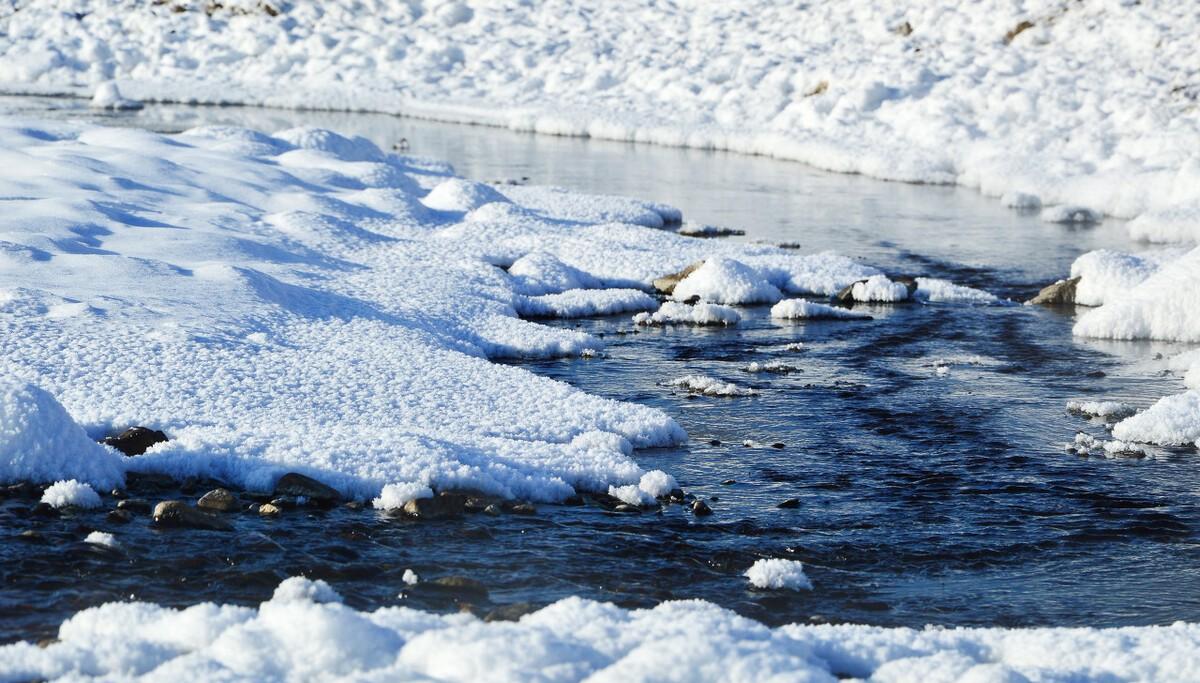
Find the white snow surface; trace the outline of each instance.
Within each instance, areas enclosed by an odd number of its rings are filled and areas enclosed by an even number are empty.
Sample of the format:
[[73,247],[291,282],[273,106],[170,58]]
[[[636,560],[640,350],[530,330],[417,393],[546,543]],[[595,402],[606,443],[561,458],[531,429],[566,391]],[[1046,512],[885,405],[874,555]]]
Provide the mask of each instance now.
[[[637,224],[588,221],[623,216],[653,224],[676,218],[678,211],[659,204],[538,187],[482,186],[453,178],[444,164],[384,153],[368,141],[308,127],[269,134],[226,126],[201,128],[174,135],[75,124],[2,119],[0,128],[0,195],[8,199],[0,230],[0,479],[51,481],[74,478],[106,489],[121,484],[125,470],[214,477],[251,490],[269,489],[283,472],[299,470],[357,498],[374,499],[388,483],[421,482],[435,488],[472,488],[507,497],[557,501],[575,491],[636,483],[644,473],[631,456],[633,448],[677,444],[687,437],[673,419],[655,409],[596,397],[491,358],[595,355],[602,341],[582,333],[539,325],[516,317],[522,299],[563,291],[559,313],[574,313],[567,301],[579,284],[649,290],[654,279],[704,258],[732,258],[783,286],[829,290],[871,269],[834,254],[800,255],[767,245],[715,243]],[[143,456],[125,458],[91,440],[136,424],[152,424],[171,438]],[[681,311],[690,322],[736,322],[737,312],[719,305],[667,303],[656,315]],[[622,292],[591,300],[596,308],[628,304],[634,295]]]
[[28,0],[0,18],[0,81],[9,92],[92,94],[95,85],[115,79],[132,98],[382,111],[534,131],[763,154],[889,179],[966,185],[1022,206],[1059,205],[1126,217],[1199,209],[1200,126],[1194,43],[1200,24],[1191,2],[1160,0],[1065,3],[1058,0],[966,0],[782,3],[760,0],[741,3],[548,0],[536,3],[428,0],[329,0],[319,3],[183,0],[165,3]]
[[996,296],[986,291],[957,284],[943,279],[918,277],[916,290],[912,297],[922,301],[945,303],[991,304],[1001,301]]
[[1180,623],[1164,626],[1113,628],[892,628],[852,625],[788,625],[773,629],[701,600],[665,602],[651,609],[625,610],[610,604],[569,597],[513,622],[484,622],[469,614],[437,615],[394,605],[363,613],[348,607],[328,584],[296,577],[284,581],[271,600],[254,607],[202,603],[182,610],[135,602],[111,603],[81,611],[62,624],[56,641],[43,648],[27,641],[0,646],[0,673],[4,680],[207,680],[232,682],[273,680],[374,681],[536,681],[547,682],[655,680],[737,683],[778,682],[831,683],[847,678],[893,683],[1050,681],[1176,683],[1200,677],[1200,625]]
[[775,558],[757,560],[745,573],[752,586],[762,589],[812,590],[813,586],[811,582],[804,572],[802,562],[791,560]]
[[[1117,339],[1155,339],[1169,341],[1200,342],[1200,297],[1195,296],[1200,290],[1200,246],[1154,267],[1143,259],[1107,253],[1096,256],[1086,254],[1076,261],[1084,278],[1079,285],[1084,284],[1090,274],[1102,273],[1101,278],[1110,282],[1097,286],[1104,305],[1083,315],[1073,327],[1073,333],[1080,336]],[[1152,273],[1135,285],[1128,287],[1141,273],[1153,269]],[[1120,292],[1115,282],[1120,282]]]
[[50,505],[55,508],[63,508],[74,507],[86,509],[93,509],[101,506],[102,502],[99,496],[93,488],[86,483],[82,483],[74,479],[58,481],[47,487],[40,501]]
[[771,283],[758,271],[736,260],[718,257],[706,259],[703,264],[678,283],[672,293],[672,298],[678,301],[685,301],[695,297],[707,302],[730,305],[760,303],[773,303],[779,301],[783,296],[779,289]]
[[125,98],[121,94],[116,83],[110,81],[99,84],[90,102],[90,107],[97,109],[124,110],[134,110],[142,108],[142,102]]
[[902,283],[893,281],[884,275],[874,275],[864,281],[854,283],[851,290],[851,295],[854,301],[863,302],[876,302],[893,303],[908,300],[910,296],[907,286]]
[[683,389],[689,392],[712,396],[728,397],[739,396],[750,396],[757,393],[752,389],[740,386],[731,382],[726,382],[703,374],[690,374],[668,381],[667,385]]
[[1165,445],[1181,445],[1194,444],[1200,447],[1200,390],[1192,389],[1180,394],[1164,397],[1144,411],[1119,422],[1113,427],[1113,436],[1120,440]]
[[560,293],[529,297],[521,296],[514,301],[514,307],[518,314],[528,317],[555,317],[570,318],[623,313],[652,310],[658,307],[658,300],[643,291],[634,289],[572,289]]
[[402,482],[385,485],[378,496],[372,502],[374,508],[382,510],[389,510],[400,509],[407,503],[413,500],[433,497],[434,493],[430,487],[419,482]]
[[1071,277],[1081,277],[1076,289],[1075,304],[1098,307],[1107,301],[1117,299],[1137,286],[1160,268],[1164,259],[1149,255],[1130,254],[1103,249],[1084,253],[1073,262],[1070,273]]
[[652,470],[643,475],[639,481],[638,487],[647,494],[656,498],[667,495],[673,490],[679,488],[677,482],[673,476],[661,470]]
[[1105,418],[1120,419],[1128,417],[1136,413],[1138,408],[1130,404],[1118,401],[1083,401],[1073,400],[1068,402],[1066,407],[1069,412],[1079,413],[1084,415]]
[[859,311],[813,302],[803,298],[795,298],[782,300],[771,307],[770,314],[771,318],[779,320],[818,319],[871,319],[870,315]]
[[92,531],[85,537],[84,542],[89,544],[101,546],[109,548],[119,548],[121,544],[117,540],[113,534],[107,532],[97,531]]
[[740,314],[734,309],[724,305],[701,302],[694,305],[671,301],[667,301],[662,304],[657,311],[639,313],[633,317],[633,323],[640,325],[661,325],[682,324],[705,325],[736,325],[741,319]]
[[610,486],[608,492],[609,495],[614,497],[629,505],[640,507],[651,506],[657,502],[654,496],[643,490],[636,484],[621,486]]

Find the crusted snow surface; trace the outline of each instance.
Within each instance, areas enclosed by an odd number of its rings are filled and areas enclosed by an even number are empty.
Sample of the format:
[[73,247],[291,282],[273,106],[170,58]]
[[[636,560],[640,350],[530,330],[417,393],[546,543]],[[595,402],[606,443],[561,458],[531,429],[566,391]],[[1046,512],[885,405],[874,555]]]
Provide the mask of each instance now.
[[638,487],[644,492],[656,498],[667,495],[672,491],[678,488],[678,484],[673,476],[661,470],[652,470],[643,475],[639,480]]
[[658,306],[658,300],[640,289],[572,289],[560,293],[529,297],[521,296],[514,301],[514,306],[518,314],[527,317],[555,317],[570,318],[613,314],[652,310]]
[[757,588],[768,589],[811,590],[814,586],[804,572],[802,563],[794,560],[772,558],[758,560],[744,573],[751,585]]
[[[418,482],[436,488],[473,488],[504,496],[545,500],[637,482],[644,473],[632,457],[632,448],[677,444],[687,437],[672,419],[656,409],[595,397],[516,367],[491,363],[491,358],[593,355],[604,345],[590,335],[520,320],[517,309],[534,298],[559,315],[648,305],[652,280],[702,258],[732,258],[780,286],[835,290],[872,269],[831,253],[802,255],[765,245],[714,243],[632,223],[588,222],[626,217],[654,225],[678,218],[677,210],[654,203],[534,187],[486,186],[453,177],[444,165],[385,153],[367,140],[307,127],[270,134],[230,127],[205,127],[169,136],[139,130],[0,119],[0,195],[9,198],[0,231],[0,480],[80,480],[103,490],[120,485],[125,471],[160,472],[176,477],[211,476],[248,489],[269,489],[286,470],[306,473],[355,497],[372,499],[388,484]],[[125,458],[93,440],[136,424],[152,424],[171,438],[143,456]],[[654,321],[733,324],[738,313],[720,305],[668,302]],[[581,294],[579,286],[642,290]]]
[[84,543],[110,548],[119,548],[120,544],[112,533],[97,531],[91,531],[84,539]]
[[740,386],[736,384],[719,380],[706,375],[696,374],[689,374],[669,381],[666,385],[684,389],[689,392],[712,396],[730,397],[735,396],[749,396],[757,393],[752,389]]
[[1069,412],[1109,419],[1123,419],[1137,413],[1137,408],[1130,404],[1117,401],[1086,401],[1072,400],[1067,403],[1066,407]]
[[1193,389],[1180,394],[1164,397],[1144,411],[1117,423],[1113,429],[1113,436],[1122,440],[1165,445],[1178,445],[1195,444],[1200,447],[1200,390]]
[[813,302],[803,298],[786,299],[775,304],[770,311],[771,318],[779,320],[814,319],[871,319],[871,316],[865,313],[844,308]]
[[295,577],[285,581],[270,600],[254,607],[202,603],[182,610],[137,602],[111,603],[81,611],[62,624],[56,641],[43,648],[27,641],[0,646],[0,668],[5,680],[215,680],[219,681],[310,680],[341,681],[586,681],[655,680],[737,683],[772,681],[831,683],[848,678],[897,683],[936,681],[1049,681],[1175,683],[1200,677],[1200,625],[1177,623],[1167,626],[1112,628],[893,628],[853,625],[788,625],[773,629],[712,604],[699,600],[666,602],[650,609],[626,610],[610,604],[569,597],[513,622],[485,622],[467,613],[437,615],[394,605],[368,612],[353,610],[324,582]]
[[1180,255],[1172,252],[1153,252],[1145,254],[1131,254],[1102,249],[1083,254],[1072,263],[1070,277],[1080,277],[1075,296],[1075,303],[1090,306],[1099,306],[1107,301],[1117,299],[1137,286],[1160,268],[1162,263]]
[[94,489],[86,483],[82,483],[74,479],[58,481],[47,487],[40,501],[50,505],[55,508],[62,508],[75,507],[87,509],[97,508],[102,505],[102,501]]
[[[1200,289],[1200,246],[1160,265],[1154,272],[1139,283],[1122,293],[1107,292],[1102,306],[1083,315],[1073,327],[1073,333],[1080,336],[1119,339],[1154,339],[1170,341],[1200,342],[1200,299],[1195,295]],[[1117,270],[1128,272],[1129,268],[1124,267]]]
[[657,502],[654,496],[640,488],[637,484],[632,484],[623,486],[610,486],[607,493],[627,504],[640,507],[653,505]]
[[1023,207],[1047,205],[1058,216],[1098,211],[1126,217],[1200,206],[1194,150],[1200,147],[1200,113],[1196,109],[1194,41],[1200,22],[1188,1],[1063,3],[1059,0],[781,3],[775,2],[657,4],[638,1],[502,3],[431,0],[327,1],[319,3],[249,2],[94,3],[28,0],[0,20],[0,80],[8,91],[91,93],[97,84],[115,79],[132,98],[384,111],[542,132],[747,152],[803,161],[828,169],[899,180],[964,184]]
[[781,291],[755,269],[733,259],[717,257],[706,259],[703,264],[676,285],[671,297],[678,301],[686,301],[697,296],[700,300],[721,304],[732,304],[773,303],[783,298]]
[[633,316],[633,323],[640,325],[659,325],[682,324],[705,325],[736,325],[741,319],[740,314],[734,309],[727,306],[702,302],[694,305],[671,301],[667,301],[662,304],[658,310],[653,313],[644,312]]

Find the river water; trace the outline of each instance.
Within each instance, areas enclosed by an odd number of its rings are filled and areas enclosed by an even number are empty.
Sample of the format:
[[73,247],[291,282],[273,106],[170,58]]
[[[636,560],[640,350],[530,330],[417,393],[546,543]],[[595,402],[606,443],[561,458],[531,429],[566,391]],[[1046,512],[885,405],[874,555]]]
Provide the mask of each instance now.
[[[1147,458],[1080,458],[1062,448],[1079,430],[1103,437],[1104,425],[1065,413],[1072,398],[1120,399],[1142,406],[1179,389],[1179,379],[1159,370],[1154,356],[1179,351],[1174,344],[1084,341],[1070,336],[1073,312],[1012,305],[941,305],[871,306],[874,322],[777,323],[760,307],[745,308],[743,325],[728,329],[665,328],[633,333],[628,316],[552,322],[602,335],[609,344],[604,357],[520,363],[525,367],[596,394],[656,406],[674,415],[692,437],[686,447],[638,452],[643,467],[670,470],[688,492],[707,499],[715,514],[699,519],[677,505],[642,515],[612,514],[598,507],[543,506],[536,515],[412,523],[363,511],[295,512],[273,521],[238,515],[236,534],[156,531],[142,517],[118,527],[98,511],[45,520],[30,515],[31,500],[0,500],[0,641],[52,635],[61,619],[84,607],[128,597],[181,606],[203,601],[258,603],[286,576],[300,574],[328,580],[358,609],[400,603],[433,610],[471,609],[480,614],[514,603],[544,604],[571,594],[645,607],[666,599],[705,598],[771,624],[828,621],[902,625],[1128,625],[1200,620],[1200,471],[1194,449],[1153,450]],[[207,122],[272,130],[306,123],[365,136],[388,148],[404,139],[411,153],[449,160],[465,177],[561,185],[590,192],[632,195],[678,205],[689,220],[746,230],[738,239],[798,243],[807,251],[833,249],[893,272],[942,277],[1020,301],[1066,272],[1076,255],[1095,248],[1135,249],[1118,220],[1082,228],[1048,224],[963,188],[895,184],[813,170],[793,163],[730,154],[532,135],[374,115],[155,105],[133,114],[97,115],[71,99],[5,98],[0,112],[92,120],[171,131]],[[800,559],[815,587],[811,592],[752,592],[741,573],[760,556]],[[695,398],[663,384],[690,372],[707,374],[759,390],[755,397]],[[402,583],[409,568],[426,578],[465,574],[485,584],[490,592],[467,597]],[[125,544],[120,551],[85,546],[79,541],[91,528],[115,531]],[[793,368],[789,373],[747,373],[750,361],[780,360]],[[150,498],[204,493],[203,483],[186,490],[146,488]],[[790,497],[800,500],[796,509],[775,507]]]

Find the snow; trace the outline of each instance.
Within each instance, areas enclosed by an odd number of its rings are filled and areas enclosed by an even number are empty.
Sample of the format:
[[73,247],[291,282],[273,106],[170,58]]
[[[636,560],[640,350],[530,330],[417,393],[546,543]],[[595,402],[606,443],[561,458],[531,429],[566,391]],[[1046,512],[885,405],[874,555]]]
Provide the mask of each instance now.
[[888,179],[965,185],[1019,207],[1048,206],[1048,218],[1099,212],[1129,218],[1153,215],[1140,228],[1171,239],[1195,233],[1195,224],[1161,217],[1200,209],[1199,114],[1196,109],[1194,41],[1199,21],[1190,3],[1160,1],[1083,3],[940,0],[928,2],[718,3],[661,4],[616,0],[598,5],[571,0],[531,3],[492,3],[455,0],[295,3],[222,2],[92,3],[31,0],[5,16],[0,41],[0,80],[8,92],[91,94],[99,84],[118,80],[124,93],[140,99],[379,111],[541,132],[760,154]]
[[671,296],[677,301],[686,301],[696,297],[703,301],[721,304],[733,304],[772,303],[780,300],[783,294],[755,269],[732,258],[707,258],[702,265],[677,284]]
[[918,300],[932,302],[945,303],[993,304],[1001,301],[994,295],[985,291],[953,283],[943,279],[919,277],[916,279],[918,287],[913,296]]
[[735,396],[749,396],[757,393],[753,389],[742,387],[730,382],[725,382],[705,375],[695,374],[689,374],[669,381],[666,385],[684,389],[689,392],[712,396],[730,397]]
[[641,507],[650,506],[656,504],[656,500],[654,496],[643,490],[636,484],[621,486],[610,486],[608,490],[608,494],[620,500],[624,503],[634,506]]
[[602,287],[597,279],[578,269],[563,263],[551,253],[538,251],[523,256],[510,266],[508,273],[516,279],[517,290],[524,294],[533,296],[564,292],[569,290],[590,289]]
[[865,313],[813,302],[802,298],[786,299],[775,304],[770,311],[771,318],[778,320],[816,319],[871,319],[871,316]]
[[1069,412],[1078,413],[1089,416],[1094,416],[1109,419],[1123,419],[1137,413],[1137,408],[1130,404],[1117,401],[1079,401],[1073,400],[1068,402],[1066,407]]
[[417,499],[433,497],[434,493],[427,485],[416,482],[402,482],[385,485],[378,497],[373,499],[373,507],[380,510],[392,510],[401,508],[410,501]]
[[1074,261],[1071,267],[1070,276],[1081,278],[1076,288],[1075,303],[1088,306],[1099,306],[1107,301],[1116,299],[1131,290],[1157,271],[1161,265],[1161,260],[1147,255],[1137,255],[1101,249],[1085,253]]
[[745,573],[751,585],[757,588],[767,589],[812,590],[813,586],[803,570],[803,564],[797,560],[773,559],[758,559]]
[[670,492],[679,488],[678,484],[673,476],[661,470],[653,470],[643,474],[638,483],[638,488],[651,496],[656,498],[668,495]]
[[1144,411],[1123,420],[1113,427],[1113,436],[1120,440],[1167,445],[1180,445],[1195,444],[1200,446],[1200,390],[1193,389],[1180,394],[1164,397]]
[[406,569],[402,576],[402,581],[407,585],[415,585],[419,583],[420,579],[417,573],[411,569]]
[[93,488],[85,483],[73,479],[56,482],[46,488],[40,501],[46,503],[55,508],[64,508],[73,507],[87,509],[93,509],[101,506],[102,502],[99,496]]
[[120,547],[120,543],[118,542],[113,534],[107,532],[97,531],[92,531],[85,537],[84,542],[90,544],[110,548],[116,548]]
[[123,97],[115,82],[105,82],[98,86],[90,102],[91,107],[97,109],[122,110],[134,110],[142,108],[142,103],[136,100],[131,100]]
[[640,325],[659,325],[682,324],[705,325],[735,325],[740,321],[741,317],[737,311],[727,306],[702,302],[692,305],[669,301],[663,303],[658,310],[653,313],[639,313],[633,317],[633,323]]
[[571,318],[602,315],[608,315],[655,309],[658,305],[658,300],[643,291],[634,289],[572,289],[561,293],[529,297],[520,297],[513,303],[517,313],[525,317],[554,317]]
[[904,283],[895,282],[883,275],[875,275],[862,282],[854,283],[851,290],[851,295],[854,301],[861,302],[878,302],[893,303],[908,300],[910,295],[907,287]]
[[437,615],[399,606],[385,606],[370,612],[353,610],[327,583],[295,577],[284,581],[273,597],[256,608],[206,603],[178,609],[137,602],[112,603],[80,611],[61,625],[57,640],[42,648],[26,641],[0,646],[0,671],[10,680],[83,680],[144,678],[148,680],[318,680],[557,681],[678,680],[701,682],[805,681],[827,683],[846,678],[901,683],[932,681],[1091,681],[1161,683],[1195,680],[1200,669],[1200,624],[1114,628],[893,628],[869,626],[792,624],[773,629],[701,600],[673,601],[648,609],[626,610],[610,604],[569,597],[513,622],[485,622],[467,613]]
[[[1104,292],[1102,306],[1083,315],[1074,325],[1073,332],[1079,336],[1118,339],[1155,339],[1171,341],[1200,342],[1200,301],[1194,295],[1200,289],[1200,246],[1164,263],[1139,283],[1121,292],[1108,284],[1101,284],[1097,289]],[[1150,269],[1145,263],[1108,255],[1102,255],[1085,261],[1081,269],[1089,266],[1092,273],[1099,271],[1098,265],[1108,265],[1105,277],[1128,285],[1139,274]]]
[[[0,374],[0,481],[12,483],[20,481],[49,482],[68,476],[106,490],[124,484],[123,456],[94,442],[52,396],[43,389]],[[10,363],[15,359],[10,356],[5,359]]]

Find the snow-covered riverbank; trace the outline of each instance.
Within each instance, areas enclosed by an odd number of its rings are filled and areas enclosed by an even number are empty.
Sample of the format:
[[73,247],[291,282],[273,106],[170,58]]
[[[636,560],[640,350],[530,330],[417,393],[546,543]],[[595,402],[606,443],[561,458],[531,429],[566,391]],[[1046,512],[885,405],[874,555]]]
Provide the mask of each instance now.
[[1088,215],[1074,206],[1137,219],[1130,228],[1141,239],[1196,239],[1200,216],[1200,170],[1193,151],[1200,147],[1200,59],[1193,47],[1200,20],[1190,3],[1143,1],[932,2],[660,3],[632,0],[589,5],[568,0],[540,3],[425,1],[281,3],[260,0],[86,3],[39,1],[15,4],[0,17],[0,79],[6,92],[64,92],[90,97],[104,81],[115,79],[124,94],[135,98],[380,111],[544,132],[732,150],[798,160],[828,169],[899,180],[967,184],[1022,208],[1060,204],[1046,218]]

